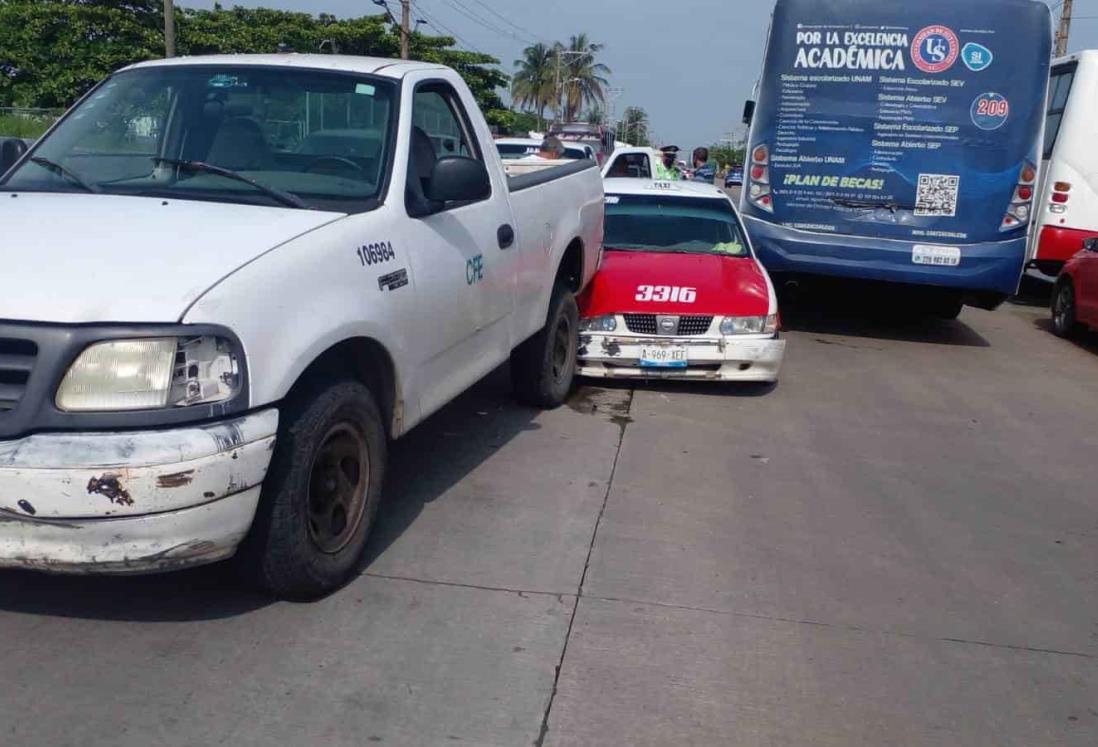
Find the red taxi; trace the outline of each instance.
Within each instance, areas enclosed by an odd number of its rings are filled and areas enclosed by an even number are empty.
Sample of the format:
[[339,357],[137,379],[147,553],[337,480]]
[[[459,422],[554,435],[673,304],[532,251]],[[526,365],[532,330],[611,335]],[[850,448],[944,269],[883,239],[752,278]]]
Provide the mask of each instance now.
[[786,343],[779,338],[780,323],[776,296],[767,272],[756,258],[731,200],[713,185],[685,182],[655,182],[630,179],[606,179],[605,255],[598,274],[580,298],[579,375],[606,378],[662,378],[773,382],[778,378]]

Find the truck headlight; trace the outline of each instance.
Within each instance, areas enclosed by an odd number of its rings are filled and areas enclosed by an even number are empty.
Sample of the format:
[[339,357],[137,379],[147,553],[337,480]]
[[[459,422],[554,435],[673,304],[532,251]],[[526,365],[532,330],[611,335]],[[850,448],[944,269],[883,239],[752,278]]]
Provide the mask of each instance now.
[[603,315],[580,320],[579,327],[581,332],[614,332],[617,328],[617,320],[615,315]]
[[86,348],[69,368],[57,392],[56,403],[60,410],[70,412],[130,411],[182,407],[220,402],[232,398],[241,388],[241,365],[233,345],[226,339],[214,336],[194,336],[105,341],[93,344]]
[[722,321],[720,327],[721,334],[727,336],[761,334],[773,334],[777,332],[778,322],[777,314],[767,316],[745,317],[725,317]]

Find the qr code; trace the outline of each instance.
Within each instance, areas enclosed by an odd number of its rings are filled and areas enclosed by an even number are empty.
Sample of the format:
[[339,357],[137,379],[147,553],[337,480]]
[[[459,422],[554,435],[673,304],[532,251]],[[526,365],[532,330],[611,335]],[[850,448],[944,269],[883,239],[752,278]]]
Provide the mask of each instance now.
[[954,217],[956,213],[959,189],[959,176],[953,175],[920,174],[918,178],[918,187],[914,215],[919,216]]

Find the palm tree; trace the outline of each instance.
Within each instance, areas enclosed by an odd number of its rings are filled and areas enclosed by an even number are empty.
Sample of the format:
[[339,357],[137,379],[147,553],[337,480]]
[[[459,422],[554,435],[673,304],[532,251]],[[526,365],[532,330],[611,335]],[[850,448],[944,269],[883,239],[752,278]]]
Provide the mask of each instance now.
[[602,44],[591,42],[586,33],[572,36],[567,47],[558,44],[555,49],[557,61],[562,71],[561,86],[564,97],[564,121],[574,121],[584,106],[600,105],[605,103],[605,88],[610,84],[606,77],[612,72],[605,64],[596,62],[596,56],[604,48]]
[[555,99],[556,83],[556,58],[554,49],[543,43],[538,43],[524,49],[522,58],[513,62],[517,70],[512,80],[512,99],[517,106],[531,109],[537,113],[540,129],[546,107]]
[[622,140],[638,146],[645,146],[649,144],[649,124],[647,112],[642,107],[630,106],[625,109],[622,120],[618,125],[618,136]]

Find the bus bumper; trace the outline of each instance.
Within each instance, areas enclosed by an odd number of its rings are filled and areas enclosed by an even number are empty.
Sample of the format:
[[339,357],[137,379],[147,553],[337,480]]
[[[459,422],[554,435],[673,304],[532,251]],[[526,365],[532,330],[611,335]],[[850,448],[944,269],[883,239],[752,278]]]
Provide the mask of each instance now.
[[1025,236],[1005,241],[961,245],[960,266],[934,266],[913,263],[913,250],[916,245],[946,244],[931,239],[921,242],[869,238],[846,235],[814,233],[788,228],[747,216],[742,216],[756,253],[769,272],[812,274],[954,289],[990,302],[976,304],[993,306],[1017,292],[1026,257],[1027,241]]

